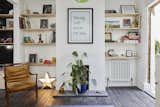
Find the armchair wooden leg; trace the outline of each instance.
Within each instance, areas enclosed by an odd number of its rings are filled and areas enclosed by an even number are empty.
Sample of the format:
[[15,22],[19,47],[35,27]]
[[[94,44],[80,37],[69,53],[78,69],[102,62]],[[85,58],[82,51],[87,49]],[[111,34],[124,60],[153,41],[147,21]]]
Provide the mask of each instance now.
[[37,85],[35,88],[36,100],[38,100],[38,90]]
[[6,92],[6,107],[10,107],[9,96],[8,92]]

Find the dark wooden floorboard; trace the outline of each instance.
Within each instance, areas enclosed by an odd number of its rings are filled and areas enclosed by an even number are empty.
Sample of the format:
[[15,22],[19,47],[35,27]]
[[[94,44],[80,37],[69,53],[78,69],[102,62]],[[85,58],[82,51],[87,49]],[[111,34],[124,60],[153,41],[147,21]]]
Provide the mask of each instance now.
[[[154,104],[155,100],[151,97],[146,94],[142,91],[136,88],[110,88],[106,90],[108,91],[109,97],[95,97],[82,98],[84,97],[76,98],[58,98],[54,99],[53,97],[54,93],[54,90],[39,90],[39,95],[38,102],[36,102],[35,95],[34,91],[30,91],[20,92],[13,94],[10,97],[11,107],[44,107],[52,105],[97,105],[95,104],[104,105],[113,105],[116,107],[154,107]],[[5,93],[2,89],[0,92],[0,107],[5,107]]]

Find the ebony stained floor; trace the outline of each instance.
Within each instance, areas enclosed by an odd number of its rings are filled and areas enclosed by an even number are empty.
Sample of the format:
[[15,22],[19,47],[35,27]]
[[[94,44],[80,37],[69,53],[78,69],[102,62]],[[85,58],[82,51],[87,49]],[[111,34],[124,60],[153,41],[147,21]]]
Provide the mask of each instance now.
[[[149,96],[140,90],[136,88],[111,88],[107,90],[109,94],[109,97],[105,98],[62,98],[53,99],[54,91],[52,90],[39,90],[39,98],[37,104],[35,101],[34,91],[29,91],[21,92],[14,94],[11,95],[11,101],[10,99],[11,105],[11,107],[44,107],[52,105],[60,105],[58,104],[67,105],[75,105],[79,104],[86,105],[93,105],[97,104],[102,105],[113,105],[116,107],[154,107],[154,99]],[[4,91],[1,90],[0,93],[0,107],[5,107],[5,100]]]

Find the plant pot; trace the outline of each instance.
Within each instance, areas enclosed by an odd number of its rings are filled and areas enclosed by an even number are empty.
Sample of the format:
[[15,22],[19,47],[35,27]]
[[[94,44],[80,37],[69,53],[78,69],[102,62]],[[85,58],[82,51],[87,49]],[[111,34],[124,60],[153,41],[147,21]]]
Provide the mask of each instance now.
[[87,91],[87,84],[81,84],[81,91],[79,92],[84,93]]

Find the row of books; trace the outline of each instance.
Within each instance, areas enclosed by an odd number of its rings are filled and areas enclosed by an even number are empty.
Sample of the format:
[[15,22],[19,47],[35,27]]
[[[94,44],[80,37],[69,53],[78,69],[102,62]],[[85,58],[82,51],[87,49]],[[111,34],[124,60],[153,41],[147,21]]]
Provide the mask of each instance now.
[[20,28],[23,29],[31,28],[31,26],[30,19],[27,17],[20,17],[19,20]]

